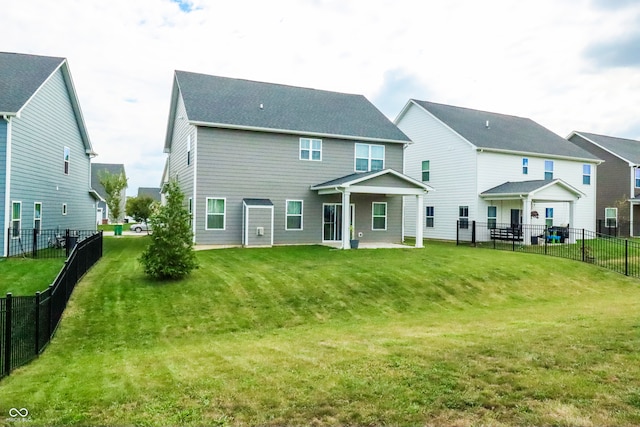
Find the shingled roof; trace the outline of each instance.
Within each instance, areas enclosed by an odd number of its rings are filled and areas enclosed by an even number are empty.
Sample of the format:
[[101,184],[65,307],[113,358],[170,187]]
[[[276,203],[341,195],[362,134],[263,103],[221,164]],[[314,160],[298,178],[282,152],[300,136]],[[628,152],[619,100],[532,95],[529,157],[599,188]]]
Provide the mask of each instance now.
[[123,174],[126,176],[124,164],[93,163],[92,163],[91,166],[91,183],[92,189],[96,191],[102,198],[106,199],[107,195],[106,191],[103,186],[100,182],[100,173],[104,171],[112,175]]
[[401,131],[369,101],[364,96],[276,84],[207,75],[176,70],[173,90],[171,111],[165,149],[170,142],[177,98],[180,94],[184,100],[188,122],[199,125],[226,128],[289,133],[329,137],[403,143],[410,142],[409,138]]
[[571,135],[578,135],[599,146],[618,157],[634,165],[640,165],[640,141],[630,139],[620,138],[578,131],[574,131]]
[[531,119],[453,106],[412,99],[411,101],[426,110],[476,147],[491,150],[535,154],[591,160],[599,160],[597,157],[535,122]]
[[27,102],[51,75],[65,60],[64,58],[40,56],[12,53],[0,52],[0,114],[9,114],[14,115],[18,113]]

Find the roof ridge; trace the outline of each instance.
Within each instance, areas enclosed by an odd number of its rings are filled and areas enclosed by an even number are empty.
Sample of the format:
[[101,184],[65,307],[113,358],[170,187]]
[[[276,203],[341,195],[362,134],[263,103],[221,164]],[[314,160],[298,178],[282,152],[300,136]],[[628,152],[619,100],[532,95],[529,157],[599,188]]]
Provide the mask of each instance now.
[[412,98],[411,100],[421,103],[425,103],[434,105],[453,108],[470,111],[487,114],[490,114],[498,116],[518,118],[533,121],[531,118],[527,117],[510,114],[499,113],[491,111],[476,109],[478,108],[473,108],[454,105],[435,102],[416,99]]

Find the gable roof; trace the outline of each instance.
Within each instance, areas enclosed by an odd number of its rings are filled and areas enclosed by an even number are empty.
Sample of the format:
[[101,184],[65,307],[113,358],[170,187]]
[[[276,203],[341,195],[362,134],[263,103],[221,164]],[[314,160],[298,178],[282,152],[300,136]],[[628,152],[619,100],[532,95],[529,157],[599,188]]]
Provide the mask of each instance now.
[[310,190],[323,192],[327,194],[335,192],[339,192],[338,188],[344,189],[348,188],[355,192],[357,185],[371,181],[382,176],[389,176],[397,178],[403,184],[401,187],[391,188],[383,186],[380,191],[375,191],[376,193],[381,192],[391,194],[409,194],[408,189],[415,189],[416,194],[425,192],[433,191],[432,187],[403,174],[392,169],[384,169],[384,170],[354,173],[315,185],[310,187]]
[[640,141],[630,139],[620,138],[578,131],[573,131],[567,139],[570,139],[573,135],[577,135],[597,146],[627,162],[632,165],[640,165]]
[[92,189],[96,191],[102,198],[106,199],[107,195],[103,185],[100,182],[100,172],[103,171],[109,172],[111,174],[125,174],[124,164],[91,163],[91,185]]
[[390,120],[362,95],[347,94],[322,90],[207,75],[176,70],[175,75],[165,149],[169,148],[178,96],[182,96],[185,106],[188,120],[191,124],[215,127],[330,137],[386,142],[409,143],[409,138],[393,124]]
[[492,151],[507,152],[548,156],[594,161],[599,162],[598,158],[592,154],[540,125],[531,119],[429,102],[412,99],[408,102],[421,107],[477,148]]
[[509,181],[485,191],[480,194],[481,197],[492,196],[525,196],[551,186],[560,186],[580,197],[585,195],[584,193],[560,179],[556,179],[552,180],[536,180],[513,182],[509,182]]
[[137,195],[138,197],[143,196],[148,196],[152,198],[153,200],[157,201],[161,201],[161,189],[158,187],[140,187],[139,186]]
[[69,93],[69,97],[84,144],[86,153],[95,156],[88,134],[68,65],[67,60],[63,58],[14,53],[0,52],[0,116],[12,116],[19,117],[22,110],[55,72],[60,69]]

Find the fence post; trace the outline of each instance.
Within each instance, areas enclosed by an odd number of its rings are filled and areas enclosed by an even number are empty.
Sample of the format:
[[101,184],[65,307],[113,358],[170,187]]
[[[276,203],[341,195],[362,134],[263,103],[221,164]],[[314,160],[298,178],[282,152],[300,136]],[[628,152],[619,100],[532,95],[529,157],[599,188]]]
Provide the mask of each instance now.
[[40,326],[40,310],[41,294],[38,290],[35,295],[35,355],[39,355],[39,346]]
[[625,275],[628,276],[628,266],[629,262],[628,249],[628,243],[629,243],[628,239],[625,239]]
[[472,222],[472,245],[475,246],[476,244],[476,222],[474,219]]
[[52,319],[53,313],[52,309],[53,293],[53,284],[51,284],[50,286],[49,284],[48,311],[48,323],[47,340],[48,342],[51,338],[52,334]]
[[67,259],[69,257],[71,248],[70,247],[70,233],[69,229],[66,229],[65,232],[65,250]]
[[585,250],[585,230],[583,227],[582,232],[582,245],[581,243],[582,249],[581,248],[582,253],[582,262],[584,262],[586,261]]
[[5,352],[3,356],[4,356],[4,370],[3,374],[9,376],[11,369],[11,362],[12,322],[12,294],[8,292],[6,296],[5,307],[5,339],[4,348]]
[[7,238],[6,242],[7,242],[6,246],[7,252],[6,250],[7,256],[8,257],[12,256],[11,255],[10,251],[11,233],[11,228],[9,228],[8,227],[6,236]]
[[460,220],[457,220],[456,223],[456,244],[458,247],[459,243],[459,236],[460,224]]
[[37,238],[38,234],[38,230],[35,228],[33,229],[32,246],[32,256],[34,259],[37,258],[37,252],[38,244]]

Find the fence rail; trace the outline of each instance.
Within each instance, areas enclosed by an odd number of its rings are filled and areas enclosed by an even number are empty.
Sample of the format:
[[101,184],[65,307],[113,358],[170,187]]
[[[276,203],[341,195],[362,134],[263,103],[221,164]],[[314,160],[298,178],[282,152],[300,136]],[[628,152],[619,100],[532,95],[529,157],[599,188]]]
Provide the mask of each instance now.
[[464,223],[458,222],[457,244],[467,243],[478,247],[541,254],[560,257],[594,264],[628,276],[640,278],[640,242],[634,240],[624,239],[588,230],[565,227],[547,227],[543,225],[519,225],[472,222]]
[[7,257],[14,257],[20,256],[34,258],[65,258],[69,256],[74,246],[79,242],[96,233],[96,230],[74,230],[46,229],[42,230],[36,229],[19,229],[9,228],[6,233],[6,239]]
[[55,332],[75,286],[86,272],[102,257],[102,247],[103,239],[102,232],[95,232],[91,235],[75,242],[64,265],[53,282],[47,289],[32,296],[19,296],[15,297],[10,293],[4,298],[0,298],[0,378],[9,375],[12,370],[27,363],[39,355],[49,343]]

